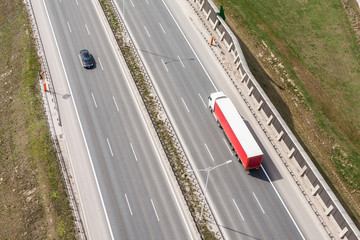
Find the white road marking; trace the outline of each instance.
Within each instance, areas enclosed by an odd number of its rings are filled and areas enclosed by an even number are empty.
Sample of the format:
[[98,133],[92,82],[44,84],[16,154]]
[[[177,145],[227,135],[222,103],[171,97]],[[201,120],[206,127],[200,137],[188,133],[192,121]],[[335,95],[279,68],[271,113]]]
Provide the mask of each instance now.
[[88,28],[87,24],[85,24],[85,27],[87,31],[89,36],[90,36],[90,32]]
[[67,24],[70,32],[72,32],[69,21],[67,21]]
[[204,144],[209,154],[213,161],[214,161],[214,159],[207,145],[205,144]]
[[231,154],[232,156],[233,154],[233,153],[229,146],[229,145],[226,141],[224,137],[223,140],[228,149]]
[[166,33],[166,32],[160,22],[159,24],[161,28],[164,33],[165,35]]
[[130,0],[131,3],[133,7],[135,7],[134,4],[132,0]]
[[187,111],[190,112],[183,98],[181,96],[181,99]]
[[113,157],[113,152],[108,138],[107,137],[107,141],[110,152]]
[[[187,221],[183,210],[180,204],[179,199],[176,194],[171,182],[170,181],[169,175],[166,170],[164,164],[161,159],[161,157],[153,138],[148,127],[145,127],[145,132],[146,130],[147,135],[151,141],[152,146],[156,154],[157,158],[167,182],[169,188],[173,197],[175,200],[177,208],[181,216],[189,237],[189,239],[193,240],[194,238],[190,229],[190,227]],[[140,109],[140,106],[136,99],[134,92],[131,88],[130,83],[130,79],[126,78],[126,82],[130,93],[135,103],[137,111],[143,122],[144,126],[146,126],[146,122],[142,113]],[[100,195],[104,210],[105,210],[106,219],[110,230],[111,235],[111,239],[113,240],[114,238],[104,203],[102,196]],[[124,68],[121,63],[119,57],[116,57],[119,67],[124,75],[126,76]],[[105,35],[107,35],[109,42],[111,42],[109,32]],[[115,45],[111,44],[114,52],[116,52]],[[106,29],[104,22],[105,21],[101,21],[104,29]],[[96,180],[98,189],[101,194],[99,186],[97,179]],[[91,162],[94,174],[95,174],[93,163]],[[115,0],[115,4],[119,10],[117,2]],[[100,16],[99,10],[96,8],[98,15]],[[58,51],[60,55],[60,53],[58,47]],[[89,155],[89,149],[88,152]]]
[[264,215],[265,213],[265,212],[262,207],[256,196],[254,192],[253,193],[253,194],[255,198],[263,213]]
[[150,199],[154,210],[158,221],[160,221],[160,220],[158,216],[157,212],[152,199]]
[[146,0],[146,2],[149,6],[149,4],[148,0]]
[[133,147],[132,143],[130,141],[130,145],[134,156],[136,161],[138,161],[136,154]]
[[128,207],[131,215],[133,215],[129,202],[127,196],[125,192],[125,196]]
[[97,104],[93,93],[92,91],[91,93],[94,103],[94,104],[97,109]]
[[204,101],[199,92],[198,94],[205,107],[206,109],[207,107],[207,106]]
[[104,70],[102,63],[99,57],[98,56],[99,63],[102,70]]
[[144,28],[148,36],[151,37],[150,34],[145,26],[144,27]]
[[79,60],[82,67],[83,65],[80,54],[78,54]]
[[241,217],[244,222],[244,220],[243,215],[241,213],[234,199],[233,198],[233,202]]
[[75,0],[77,5],[79,5],[78,2],[78,0]]
[[184,69],[185,67],[182,61],[179,56],[177,56],[180,62],[183,67]]
[[114,96],[113,95],[113,100],[117,110],[119,113],[119,109],[116,101]]
[[167,67],[166,66],[166,65],[163,59],[161,59],[162,62],[167,72],[169,72]]
[[302,238],[303,239],[305,240],[305,238],[302,233],[292,216],[289,211],[287,207],[283,201],[283,200],[279,194],[277,190],[273,184],[273,183],[267,173],[263,166],[261,164],[261,168],[264,172],[267,178],[271,184],[276,193],[280,200],[286,210],[292,221],[296,227],[298,231]]
[[[87,141],[86,140],[83,128],[80,119],[76,104],[73,101],[73,103],[80,128],[83,139],[84,139],[86,150],[90,160],[91,166],[92,171],[95,178],[96,185],[104,212],[107,224],[110,234],[112,240],[114,240],[114,237],[112,229],[110,224],[109,219],[104,202],[103,196],[102,196],[97,176],[95,172],[94,166],[90,153]],[[43,3],[48,20],[55,43],[58,54],[66,80],[69,88],[70,94],[72,97],[73,95],[72,90],[70,86],[69,80],[64,64],[63,58],[62,58],[59,46],[55,36],[54,30],[52,25],[51,22],[48,10],[46,5],[45,0],[43,0]],[[88,229],[88,225],[85,216],[84,221],[87,229]],[[190,232],[189,228],[188,227],[188,232]],[[182,214],[183,216],[183,212],[181,212]],[[174,192],[173,195],[175,195]],[[184,220],[184,215],[183,218]]]
[[61,3],[61,0],[58,1]]
[[[185,39],[192,51],[196,57],[198,61],[202,67],[208,78],[212,84],[215,90],[218,91],[218,90],[215,85],[210,76],[203,65],[199,58],[195,52],[193,48],[189,42],[187,38],[172,14],[164,0],[162,0],[163,3],[171,16],[173,20],[177,26],[179,30]],[[227,239],[226,236],[225,239]]]

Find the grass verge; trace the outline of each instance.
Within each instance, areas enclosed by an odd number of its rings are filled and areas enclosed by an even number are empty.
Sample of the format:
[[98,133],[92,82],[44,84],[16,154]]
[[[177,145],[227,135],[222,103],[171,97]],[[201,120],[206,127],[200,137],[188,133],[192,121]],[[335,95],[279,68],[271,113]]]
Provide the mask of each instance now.
[[47,125],[36,73],[41,70],[34,39],[32,33],[26,9],[22,0],[14,0],[12,1],[0,1],[0,50],[2,57],[0,68],[0,190],[0,239],[75,239],[75,227],[68,201],[60,168],[55,154]]
[[250,68],[258,81],[277,108],[289,126],[299,138],[316,164],[324,175],[358,227],[360,226],[360,82],[360,33],[360,28],[358,24],[360,17],[358,6],[354,0],[303,0],[293,1],[283,0],[275,1],[259,0],[255,1],[245,0],[214,0],[217,6],[224,5],[226,20],[229,25],[244,44],[246,57]]

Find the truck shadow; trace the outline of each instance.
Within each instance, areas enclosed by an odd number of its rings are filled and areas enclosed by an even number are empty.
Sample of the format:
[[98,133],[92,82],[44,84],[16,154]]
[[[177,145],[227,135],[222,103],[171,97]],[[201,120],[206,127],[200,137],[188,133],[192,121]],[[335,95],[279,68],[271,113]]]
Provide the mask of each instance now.
[[[267,151],[264,147],[262,143],[250,125],[247,120],[244,119],[244,121],[255,140],[259,146],[263,153],[263,157],[262,166],[265,170],[269,177],[270,177],[271,181],[274,181],[282,179],[282,177],[280,173],[275,165],[273,161],[276,159],[271,159],[271,158]],[[251,170],[253,171],[249,171],[249,175],[253,177],[258,178],[265,181],[269,181],[264,171]],[[277,161],[281,161],[280,158],[276,158]]]

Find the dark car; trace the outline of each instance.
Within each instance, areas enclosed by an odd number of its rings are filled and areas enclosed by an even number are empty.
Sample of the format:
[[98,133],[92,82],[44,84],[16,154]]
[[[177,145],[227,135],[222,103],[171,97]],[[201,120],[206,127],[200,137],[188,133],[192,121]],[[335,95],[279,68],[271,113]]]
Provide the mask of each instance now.
[[80,55],[83,67],[88,69],[93,67],[94,65],[94,59],[93,57],[88,50],[84,49],[80,51]]

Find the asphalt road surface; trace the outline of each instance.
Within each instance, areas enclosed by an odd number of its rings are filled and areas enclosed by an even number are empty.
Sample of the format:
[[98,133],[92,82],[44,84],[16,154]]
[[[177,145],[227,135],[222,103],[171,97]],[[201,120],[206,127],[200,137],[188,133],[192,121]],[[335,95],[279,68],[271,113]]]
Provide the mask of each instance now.
[[[219,224],[226,239],[301,239],[305,238],[322,239],[326,236],[321,230],[321,226],[312,213],[297,187],[287,175],[278,169],[280,160],[258,124],[232,85],[216,60],[211,54],[208,46],[201,37],[192,23],[189,12],[185,11],[186,1],[138,0],[125,1],[117,0],[117,7],[125,19],[126,24],[141,56],[180,138],[194,169],[202,169],[220,164],[232,158],[233,163],[221,167],[211,172],[207,190],[209,203],[214,212]],[[234,101],[237,108],[251,130],[264,153],[263,168],[257,171],[245,172],[243,167],[233,155],[223,133],[218,127],[213,117],[207,108],[207,99],[209,94],[219,90],[223,91]],[[206,174],[198,173],[202,186],[205,186]]]
[[[96,7],[94,1],[80,0],[70,1],[33,1],[34,6],[46,52],[59,97],[60,113],[62,117],[64,136],[67,140],[67,147],[77,184],[79,197],[86,230],[90,239],[193,239],[197,238],[179,199],[176,189],[172,186],[170,177],[151,136],[131,87],[108,34]],[[82,67],[79,55],[80,49],[87,49],[92,53],[97,65],[89,71]]]

